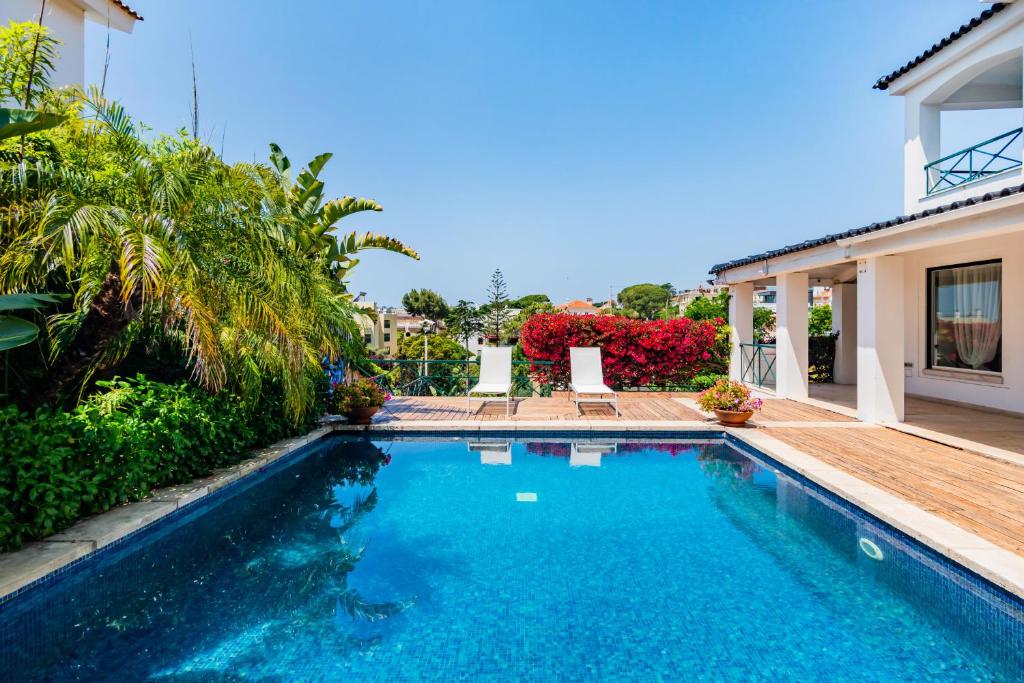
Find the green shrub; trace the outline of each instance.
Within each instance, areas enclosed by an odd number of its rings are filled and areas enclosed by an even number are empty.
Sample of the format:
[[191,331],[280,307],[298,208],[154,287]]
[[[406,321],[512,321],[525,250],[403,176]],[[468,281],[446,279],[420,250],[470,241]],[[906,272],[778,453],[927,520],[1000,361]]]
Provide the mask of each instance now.
[[170,385],[151,381],[140,375],[133,379],[117,379],[101,384],[106,391],[92,396],[71,412],[42,409],[31,415],[12,406],[0,407],[0,510],[0,549],[13,549],[28,540],[53,534],[81,518],[148,495],[152,488],[187,482],[244,459],[248,450],[309,430],[323,411],[311,414],[304,423],[294,424],[284,413],[283,390],[272,384],[265,386],[258,398],[248,402],[227,392],[212,396],[184,382]]
[[727,376],[715,373],[697,373],[690,381],[690,387],[695,391],[703,391],[713,386],[717,382],[722,379],[727,379]]

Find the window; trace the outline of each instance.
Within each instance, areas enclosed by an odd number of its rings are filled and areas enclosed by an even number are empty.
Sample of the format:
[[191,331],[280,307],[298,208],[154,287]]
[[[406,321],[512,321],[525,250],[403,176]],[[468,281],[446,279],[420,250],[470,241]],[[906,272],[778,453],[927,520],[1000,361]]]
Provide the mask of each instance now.
[[372,338],[371,334],[368,334],[368,333],[363,335],[364,339],[364,342],[368,344],[371,342]]
[[929,343],[929,367],[963,369],[976,371],[1001,372],[1001,260],[995,260],[928,269]]
[[391,337],[390,333],[384,333],[383,338],[383,339],[385,343],[390,342],[391,338]]
[[383,321],[383,325],[384,329],[390,329],[391,325],[391,321],[390,319],[386,319]]

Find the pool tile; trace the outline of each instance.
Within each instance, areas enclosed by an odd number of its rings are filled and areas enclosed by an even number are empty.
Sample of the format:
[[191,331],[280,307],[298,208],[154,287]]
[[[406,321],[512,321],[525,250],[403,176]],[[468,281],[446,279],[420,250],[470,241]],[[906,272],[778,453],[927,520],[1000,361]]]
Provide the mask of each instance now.
[[0,595],[9,594],[86,555],[96,549],[96,544],[90,541],[82,542],[68,542],[38,541],[27,544],[15,552],[0,553]]

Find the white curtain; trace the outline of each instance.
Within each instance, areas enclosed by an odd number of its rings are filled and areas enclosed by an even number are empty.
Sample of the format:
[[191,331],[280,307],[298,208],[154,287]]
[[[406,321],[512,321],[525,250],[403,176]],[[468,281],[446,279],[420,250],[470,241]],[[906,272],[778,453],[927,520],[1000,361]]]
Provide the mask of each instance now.
[[953,327],[955,343],[960,360],[974,369],[981,369],[995,358],[1001,336],[1001,264],[996,263],[956,268],[952,270],[954,285],[955,313]]

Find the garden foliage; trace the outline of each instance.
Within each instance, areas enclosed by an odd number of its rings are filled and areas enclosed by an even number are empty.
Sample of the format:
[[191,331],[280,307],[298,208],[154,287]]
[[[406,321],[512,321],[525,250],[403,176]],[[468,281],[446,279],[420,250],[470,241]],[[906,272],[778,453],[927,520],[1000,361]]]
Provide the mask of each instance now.
[[[668,320],[639,320],[618,316],[603,316],[560,314],[539,314],[532,317],[524,324],[520,341],[527,357],[532,360],[552,362],[551,370],[540,368],[537,372],[557,384],[564,384],[570,377],[569,352],[570,347],[601,347],[605,381],[615,387],[655,385],[687,385],[697,373],[715,372],[727,358],[721,358],[722,350],[717,340],[721,321],[694,321],[684,318]],[[728,355],[727,343],[723,352]]]
[[[227,392],[212,395],[187,383],[165,384],[140,377],[104,383],[105,391],[93,395],[70,411],[41,408],[30,414],[11,404],[0,408],[0,515],[0,550],[16,548],[28,540],[48,536],[72,524],[78,518],[147,496],[153,488],[187,482],[245,459],[249,450],[310,429],[316,422],[312,417],[298,424],[284,412],[281,389],[268,381],[259,396],[248,401]],[[308,416],[323,414],[322,398]]]

